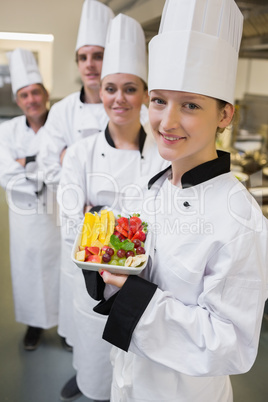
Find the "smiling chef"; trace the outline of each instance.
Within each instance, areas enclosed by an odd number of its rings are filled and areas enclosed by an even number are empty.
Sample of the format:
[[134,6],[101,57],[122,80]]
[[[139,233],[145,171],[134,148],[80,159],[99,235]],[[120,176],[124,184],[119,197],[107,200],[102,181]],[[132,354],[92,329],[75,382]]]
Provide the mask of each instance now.
[[[102,279],[106,285],[103,298],[93,311],[109,315],[102,337],[114,346],[111,353],[113,368],[111,402],[233,402],[233,396],[230,375],[248,372],[254,363],[257,353],[264,306],[268,288],[268,223],[256,201],[230,170],[230,153],[216,150],[216,134],[231,123],[234,111],[234,94],[237,63],[243,24],[243,17],[234,0],[166,0],[158,35],[149,44],[149,115],[152,128],[161,156],[170,161],[171,166],[150,180],[148,193],[144,203],[144,220],[149,220],[153,237],[151,259],[141,276],[129,275],[115,275],[100,267],[99,283],[89,283],[88,291],[104,289]],[[111,285],[118,291],[107,300]],[[198,226],[200,220],[206,224]],[[152,208],[148,210],[148,200]],[[154,224],[158,230],[154,233]]]

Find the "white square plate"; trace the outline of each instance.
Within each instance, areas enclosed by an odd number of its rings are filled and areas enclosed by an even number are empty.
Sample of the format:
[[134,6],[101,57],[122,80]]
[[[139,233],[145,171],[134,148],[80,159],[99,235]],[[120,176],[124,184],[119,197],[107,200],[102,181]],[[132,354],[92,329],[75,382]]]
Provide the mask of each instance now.
[[149,252],[150,248],[151,238],[150,232],[148,232],[146,238],[145,245],[144,247],[146,251],[145,255],[147,256],[147,260],[139,267],[129,267],[119,266],[101,263],[102,264],[94,263],[77,261],[75,258],[76,252],[79,251],[79,247],[81,240],[82,233],[79,233],[76,238],[75,242],[72,249],[71,257],[73,261],[79,268],[92,271],[99,271],[101,268],[115,274],[116,274],[139,275],[146,266],[149,258]]

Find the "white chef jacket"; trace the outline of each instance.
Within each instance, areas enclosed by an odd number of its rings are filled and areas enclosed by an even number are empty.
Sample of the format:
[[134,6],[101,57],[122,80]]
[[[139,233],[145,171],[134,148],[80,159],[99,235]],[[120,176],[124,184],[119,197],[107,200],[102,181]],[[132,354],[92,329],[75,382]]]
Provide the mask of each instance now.
[[[127,208],[127,201],[124,197],[134,195],[137,199],[142,199],[142,194],[151,175],[160,171],[168,163],[159,156],[156,144],[148,126],[145,141],[140,150],[121,150],[114,147],[108,131],[95,134],[84,140],[78,142],[69,148],[64,159],[58,200],[63,217],[62,224],[63,236],[70,248],[69,255],[79,226],[83,220],[85,205],[106,206],[118,213]],[[74,357],[74,366],[77,371],[77,383],[83,394],[90,398],[100,400],[109,399],[112,373],[109,357],[111,346],[100,338],[107,318],[93,312],[93,308],[96,304],[95,300],[91,299],[86,290],[82,271],[74,265],[75,272],[74,283],[74,308],[75,328],[74,347],[73,351]]]
[[38,155],[43,129],[42,127],[36,134],[27,124],[25,116],[20,116],[0,124],[0,184],[6,190],[9,208],[10,250],[11,269],[16,321],[35,327],[49,328],[58,324],[58,303],[60,256],[60,230],[56,223],[57,209],[56,197],[43,184],[43,175],[36,161],[28,162],[24,168],[15,159]]
[[140,277],[130,276],[120,291],[110,300],[101,302],[94,310],[104,314],[104,307],[112,304],[103,337],[117,347],[113,350],[112,359],[114,370],[111,402],[139,401],[184,402],[229,402],[233,401],[229,375],[244,373],[250,369],[256,358],[264,304],[267,297],[268,233],[268,223],[256,202],[245,188],[229,171],[230,155],[221,151],[218,158],[189,171],[182,177],[182,188],[174,187],[169,180],[171,168],[159,177],[148,192],[149,204],[145,202],[147,216],[153,236],[151,262]]

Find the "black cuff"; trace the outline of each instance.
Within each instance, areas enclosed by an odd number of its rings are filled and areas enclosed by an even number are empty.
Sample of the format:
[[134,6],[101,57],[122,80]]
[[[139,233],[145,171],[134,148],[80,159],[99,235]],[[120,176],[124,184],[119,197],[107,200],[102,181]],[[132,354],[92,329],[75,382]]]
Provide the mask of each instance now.
[[117,292],[111,297],[107,300],[103,299],[100,303],[93,308],[94,311],[100,314],[105,315],[109,315],[111,308],[116,298],[119,293],[120,292]]
[[36,159],[36,155],[32,156],[27,156],[25,159],[25,166],[30,162],[34,162]]
[[96,271],[82,270],[84,277],[87,291],[92,298],[96,300],[100,300],[103,298],[103,294],[105,286],[105,284],[100,275],[99,272]]
[[130,275],[121,290],[117,293],[117,297],[113,300],[113,304],[103,333],[103,339],[120,348],[125,351],[128,351],[129,346],[133,332],[137,324],[141,317],[154,294],[158,286],[135,275]]

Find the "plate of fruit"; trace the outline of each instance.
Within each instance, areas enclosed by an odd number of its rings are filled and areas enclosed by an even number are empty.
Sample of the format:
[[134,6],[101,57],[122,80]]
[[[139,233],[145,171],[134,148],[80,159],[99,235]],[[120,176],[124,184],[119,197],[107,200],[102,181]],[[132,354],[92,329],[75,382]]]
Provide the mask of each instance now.
[[73,261],[79,268],[87,270],[96,271],[103,269],[110,271],[112,273],[138,275],[146,266],[148,259],[148,253],[150,245],[150,232],[147,231],[147,223],[143,222],[138,213],[127,217],[119,215],[115,217],[113,212],[108,210],[101,210],[100,215],[96,212],[93,214],[89,212],[85,214],[82,229],[78,234],[72,249],[72,253],[71,257]]

